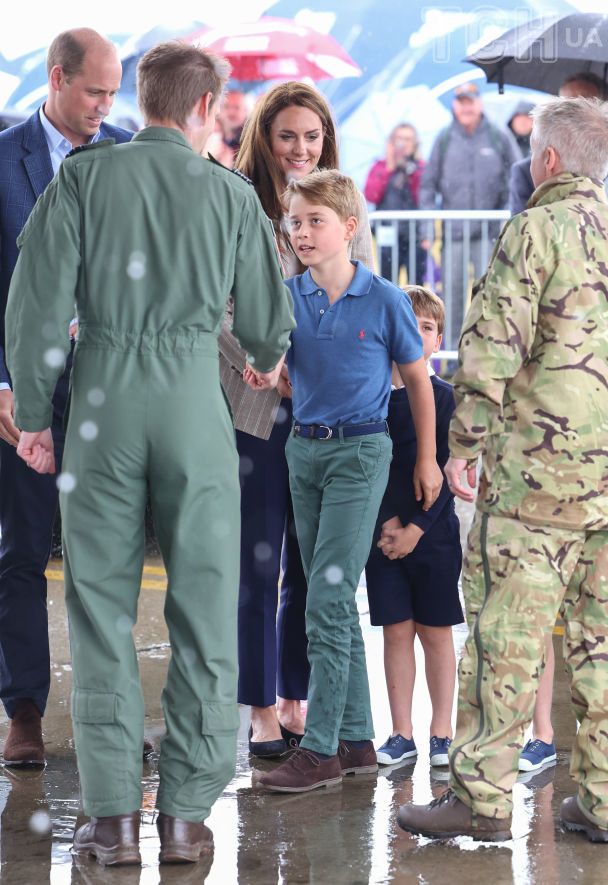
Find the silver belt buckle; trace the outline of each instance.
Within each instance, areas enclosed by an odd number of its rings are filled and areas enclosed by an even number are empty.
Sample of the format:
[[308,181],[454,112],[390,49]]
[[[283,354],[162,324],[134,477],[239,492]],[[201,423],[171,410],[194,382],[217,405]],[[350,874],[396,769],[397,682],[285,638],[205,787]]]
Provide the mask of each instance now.
[[318,436],[317,439],[324,441],[332,438],[333,434],[333,429],[327,426],[323,425],[318,425],[318,429],[327,431],[327,435],[323,436]]

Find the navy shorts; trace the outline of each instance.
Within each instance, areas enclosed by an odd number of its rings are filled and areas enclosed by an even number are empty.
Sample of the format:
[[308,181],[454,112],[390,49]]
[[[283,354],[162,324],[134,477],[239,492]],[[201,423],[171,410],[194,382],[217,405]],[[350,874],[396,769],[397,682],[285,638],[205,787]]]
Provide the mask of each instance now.
[[441,518],[424,534],[411,554],[403,559],[389,560],[376,545],[378,538],[376,534],[366,568],[367,590],[371,624],[383,626],[410,620],[425,626],[450,626],[464,622],[464,617],[459,598],[458,583],[462,560],[458,519],[453,511]]

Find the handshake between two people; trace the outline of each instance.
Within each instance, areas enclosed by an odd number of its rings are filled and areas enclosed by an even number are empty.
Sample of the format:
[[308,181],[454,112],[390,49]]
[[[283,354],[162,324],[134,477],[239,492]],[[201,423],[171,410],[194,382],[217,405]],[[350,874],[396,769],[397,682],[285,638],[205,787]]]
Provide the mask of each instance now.
[[[0,435],[8,442],[17,447],[17,453],[30,468],[41,474],[47,473],[54,474],[56,469],[52,433],[50,428],[35,432],[20,431],[16,428],[12,419],[13,407],[13,400],[11,391],[2,391],[2,395],[7,401],[5,410],[1,407],[5,404],[0,402],[0,418],[5,418],[5,421],[0,421]],[[283,356],[277,365],[271,372],[261,373],[248,366],[244,370],[243,377],[247,384],[255,390],[262,390],[276,387],[281,396],[291,396],[291,385]]]
[[292,388],[287,367],[285,364],[285,355],[283,355],[273,370],[269,372],[260,372],[248,363],[243,372],[243,380],[254,390],[260,391],[275,388],[281,397],[292,397]]

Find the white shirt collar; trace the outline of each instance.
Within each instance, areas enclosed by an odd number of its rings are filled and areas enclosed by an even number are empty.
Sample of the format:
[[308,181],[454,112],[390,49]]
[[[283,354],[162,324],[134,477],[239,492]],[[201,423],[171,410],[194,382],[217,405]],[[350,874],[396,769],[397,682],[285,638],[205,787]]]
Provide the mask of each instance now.
[[[62,161],[73,148],[72,144],[65,137],[50,121],[46,116],[41,105],[39,112],[40,121],[43,128],[49,150],[54,173],[56,174]],[[99,129],[96,134],[89,140],[89,143],[95,143],[101,136]]]

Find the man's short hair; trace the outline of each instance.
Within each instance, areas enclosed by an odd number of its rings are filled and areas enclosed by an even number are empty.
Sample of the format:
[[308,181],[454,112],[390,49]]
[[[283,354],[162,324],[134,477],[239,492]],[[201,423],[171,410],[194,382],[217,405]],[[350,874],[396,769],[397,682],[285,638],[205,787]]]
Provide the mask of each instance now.
[[139,107],[145,119],[170,120],[183,127],[196,104],[206,93],[212,93],[214,103],[218,100],[230,74],[230,65],[225,59],[192,45],[177,41],[170,41],[157,45],[144,54],[137,67],[137,93]]
[[442,300],[433,291],[426,287],[417,285],[404,286],[403,291],[407,293],[411,301],[414,314],[418,317],[428,317],[436,321],[439,334],[443,334],[445,321],[445,308]]
[[607,97],[606,84],[602,78],[591,72],[581,72],[568,76],[563,82],[560,88],[576,82],[582,82],[595,89],[598,98],[604,99]]
[[543,152],[550,146],[557,152],[562,169],[575,175],[588,177],[603,181],[608,173],[608,103],[596,98],[555,98],[535,108],[531,113],[534,123],[531,139],[532,150]]
[[283,201],[287,207],[294,196],[298,195],[310,203],[324,206],[334,210],[342,222],[353,216],[359,221],[361,203],[361,196],[352,178],[336,170],[322,170],[312,172],[301,179],[291,181],[287,187],[283,196]]
[[56,66],[60,66],[67,80],[76,75],[81,71],[86,51],[86,45],[77,39],[73,31],[68,30],[61,33],[53,39],[50,45],[47,56],[47,73],[50,75],[51,70]]

